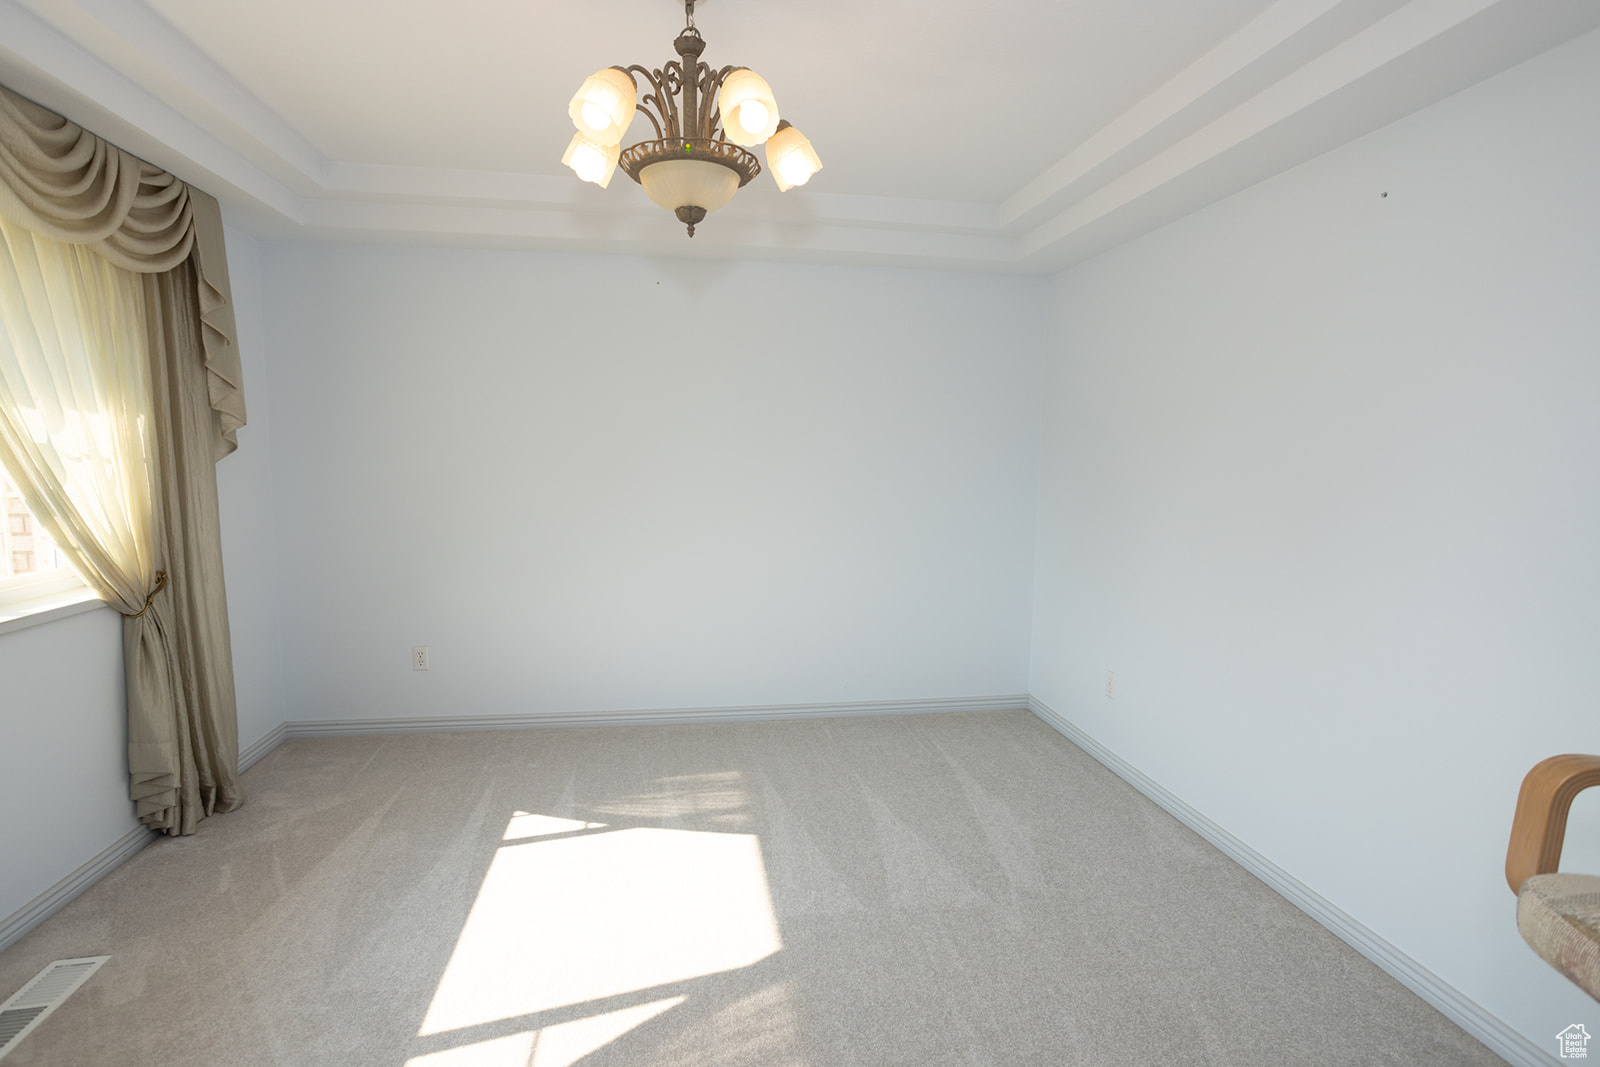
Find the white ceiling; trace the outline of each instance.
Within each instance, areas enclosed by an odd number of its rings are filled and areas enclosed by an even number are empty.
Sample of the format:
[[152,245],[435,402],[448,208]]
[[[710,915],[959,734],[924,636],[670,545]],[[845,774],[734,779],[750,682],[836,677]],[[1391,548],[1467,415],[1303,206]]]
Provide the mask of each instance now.
[[1600,24],[1600,5],[1590,0],[999,0],[979,5],[950,1],[701,0],[695,12],[709,63],[750,65],[770,81],[784,113],[814,142],[826,166],[806,188],[780,195],[764,175],[700,227],[694,242],[621,173],[607,191],[581,184],[558,161],[571,132],[565,103],[586,74],[609,64],[663,65],[684,19],[680,0],[273,0],[0,0],[0,80],[215,192],[244,225],[267,237],[415,239],[581,250],[874,262],[1034,273],[1057,269],[1363,134]]
[[[892,2],[709,0],[697,6],[697,24],[707,39],[706,63],[750,65],[771,82],[785,111],[827,149],[828,189],[866,195],[996,203],[1267,6],[1267,0],[1227,0],[1176,4],[1163,0],[1078,0],[1064,3],[1000,0],[981,7],[955,0]],[[562,3],[473,0],[411,5],[404,20],[393,18],[393,0],[283,0],[251,4],[193,0],[151,0],[151,6],[327,157],[355,162],[563,175],[559,159],[572,133],[565,104],[583,79],[599,67],[640,63],[655,68],[677,57],[670,44],[684,24],[683,4],[674,0],[594,0]],[[641,119],[629,141],[648,138],[648,123]],[[1008,103],[996,108],[989,93],[1003,93]]]

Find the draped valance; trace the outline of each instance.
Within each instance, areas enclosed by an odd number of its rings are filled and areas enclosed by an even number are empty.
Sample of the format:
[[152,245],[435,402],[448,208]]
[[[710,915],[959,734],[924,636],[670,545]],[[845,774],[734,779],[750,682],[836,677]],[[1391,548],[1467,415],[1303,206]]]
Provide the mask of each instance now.
[[55,241],[89,246],[119,268],[143,274],[166,273],[192,258],[195,265],[208,393],[217,433],[217,458],[237,448],[236,430],[246,422],[241,369],[219,204],[213,197],[108,142],[55,113],[0,86],[0,216]]

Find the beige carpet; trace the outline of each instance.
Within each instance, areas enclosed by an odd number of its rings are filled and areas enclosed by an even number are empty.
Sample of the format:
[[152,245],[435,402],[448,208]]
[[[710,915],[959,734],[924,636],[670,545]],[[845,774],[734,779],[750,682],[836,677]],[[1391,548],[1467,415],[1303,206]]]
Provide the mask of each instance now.
[[590,1065],[1107,1064],[1494,1064],[1489,1051],[1029,714],[1019,713],[327,739],[289,742],[247,774],[248,806],[205,822],[194,838],[159,840],[0,957],[0,998],[55,958],[110,953],[110,963],[7,1058],[6,1067],[37,1065]]

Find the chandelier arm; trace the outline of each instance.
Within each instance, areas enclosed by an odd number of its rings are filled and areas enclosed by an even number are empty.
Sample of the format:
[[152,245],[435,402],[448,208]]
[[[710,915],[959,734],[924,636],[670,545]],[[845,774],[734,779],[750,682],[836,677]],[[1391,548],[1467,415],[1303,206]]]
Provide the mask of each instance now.
[[645,96],[636,108],[636,112],[644,114],[651,124],[654,129],[656,135],[656,139],[663,139],[666,135],[662,129],[661,124],[654,113],[643,106],[643,102],[653,100],[653,96]]
[[624,67],[619,65],[612,68],[631,75],[641,75],[658,91],[662,88],[657,72],[653,72],[640,64],[635,64]]
[[681,60],[675,60],[666,64],[664,68],[669,70],[674,94],[673,104],[678,135],[689,138],[698,137],[698,122],[699,100],[695,90],[696,86],[690,84],[689,64]]
[[677,61],[670,61],[657,71],[661,78],[661,82],[664,89],[664,115],[667,119],[670,135],[680,136],[686,128],[681,115],[677,98],[683,87],[682,69]]
[[[643,111],[651,120],[663,137],[675,135],[675,128],[670,113],[663,104],[660,97],[652,93],[642,97],[638,106],[638,110]],[[651,111],[644,106],[648,104],[653,105],[655,110]],[[657,123],[657,114],[662,119]]]
[[[657,132],[658,137],[675,136],[677,131],[676,112],[671,106],[672,94],[667,90],[663,71],[653,71],[641,65],[635,64],[625,67],[614,68],[630,75],[642,75],[655,92],[640,96],[636,110],[643,112],[651,121]],[[646,103],[655,105],[656,115],[645,107]],[[660,121],[656,120],[659,113]]]
[[700,66],[700,88],[701,110],[698,135],[709,139],[715,135],[716,119],[720,117],[720,106],[713,106],[717,90],[720,85],[720,74],[707,66]]
[[715,72],[712,77],[714,82],[713,88],[720,89],[725,78],[731,73],[737,70],[749,69],[742,66],[736,65],[728,65]]
[[[626,67],[619,65],[613,65],[610,69],[616,70],[627,75],[636,82],[635,73],[644,75],[647,82],[659,93],[660,85],[653,73],[641,66],[637,65]],[[665,136],[662,130],[661,124],[651,110],[642,105],[654,99],[651,94],[646,94],[637,100],[635,111],[644,114],[651,123],[656,132],[657,140]]]
[[636,75],[642,75],[651,88],[658,94],[662,92],[662,86],[658,78],[657,74],[638,64],[625,67],[618,65],[610,68],[629,75],[630,79],[636,79]]

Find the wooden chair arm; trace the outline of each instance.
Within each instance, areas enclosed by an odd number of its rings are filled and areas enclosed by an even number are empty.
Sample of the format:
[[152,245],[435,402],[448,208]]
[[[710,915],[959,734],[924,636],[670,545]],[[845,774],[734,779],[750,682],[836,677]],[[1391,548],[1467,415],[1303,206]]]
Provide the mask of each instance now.
[[1505,866],[1507,882],[1514,893],[1520,893],[1523,882],[1534,875],[1558,871],[1569,807],[1581,790],[1600,784],[1600,756],[1568,754],[1550,757],[1536,765],[1523,779],[1516,807]]

